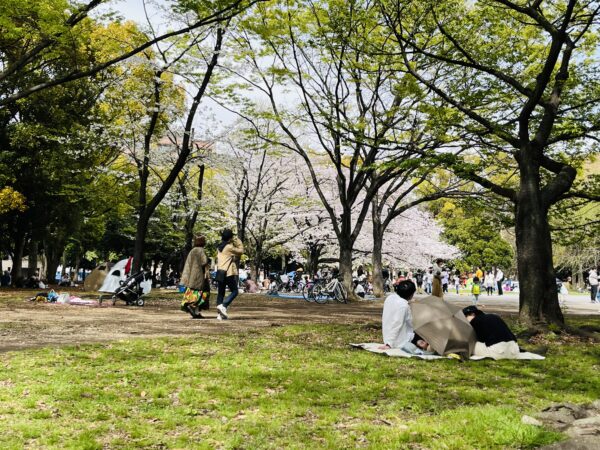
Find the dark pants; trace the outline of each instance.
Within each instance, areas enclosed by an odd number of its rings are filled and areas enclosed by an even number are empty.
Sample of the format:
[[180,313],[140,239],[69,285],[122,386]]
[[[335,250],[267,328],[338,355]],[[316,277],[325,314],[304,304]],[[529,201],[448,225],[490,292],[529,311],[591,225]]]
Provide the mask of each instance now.
[[503,295],[502,286],[502,282],[500,281],[497,282],[498,291],[498,295]]
[[598,284],[594,285],[591,285],[591,300],[592,302],[596,302],[596,298],[598,290]]
[[[224,308],[228,308],[238,294],[238,276],[227,276],[224,282],[218,282],[217,306],[223,304]],[[231,292],[228,297],[224,301],[225,292],[227,286]]]

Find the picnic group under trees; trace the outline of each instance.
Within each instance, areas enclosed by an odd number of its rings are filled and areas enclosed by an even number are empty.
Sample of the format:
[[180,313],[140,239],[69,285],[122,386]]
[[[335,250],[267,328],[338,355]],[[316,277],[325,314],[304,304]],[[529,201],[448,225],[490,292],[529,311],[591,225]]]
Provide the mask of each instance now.
[[[382,318],[382,330],[384,345],[391,349],[399,349],[407,353],[415,355],[432,355],[436,353],[429,341],[434,337],[430,334],[426,337],[421,336],[415,332],[411,309],[416,291],[416,285],[411,280],[405,280],[395,285],[395,293],[389,294],[384,303]],[[485,313],[479,309],[474,304],[462,310],[463,317],[468,321],[475,331],[477,340],[472,351],[467,351],[467,356],[473,356],[490,357],[494,359],[512,359],[518,357],[520,350],[515,336],[505,322],[498,315]]]

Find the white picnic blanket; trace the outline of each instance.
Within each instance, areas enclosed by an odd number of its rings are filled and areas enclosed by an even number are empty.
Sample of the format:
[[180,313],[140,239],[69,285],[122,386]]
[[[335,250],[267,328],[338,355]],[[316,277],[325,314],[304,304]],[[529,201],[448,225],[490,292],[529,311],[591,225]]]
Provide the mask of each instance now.
[[[415,355],[404,351],[400,349],[391,349],[385,348],[385,345],[381,343],[350,343],[350,347],[363,349],[375,353],[384,354],[393,357],[418,358],[428,360],[451,358],[450,356],[428,355]],[[544,360],[545,357],[534,353],[526,352],[521,352],[516,359],[523,360]],[[471,356],[470,360],[478,360],[485,359],[488,357],[478,356]]]

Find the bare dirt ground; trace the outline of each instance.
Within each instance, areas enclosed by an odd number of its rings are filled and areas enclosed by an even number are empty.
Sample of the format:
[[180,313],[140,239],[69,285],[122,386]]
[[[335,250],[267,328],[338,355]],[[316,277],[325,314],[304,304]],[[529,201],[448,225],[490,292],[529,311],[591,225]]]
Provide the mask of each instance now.
[[234,302],[230,309],[230,321],[216,321],[215,294],[211,295],[211,309],[202,312],[206,319],[194,320],[187,314],[180,311],[180,295],[155,293],[147,299],[144,307],[126,306],[124,302],[118,301],[116,307],[105,301],[102,305],[88,306],[28,302],[36,291],[16,290],[0,290],[0,352],[48,346],[57,346],[110,341],[132,338],[147,338],[167,336],[187,336],[197,334],[213,334],[238,332],[267,327],[303,323],[380,323],[382,302],[368,302],[350,305],[335,303],[320,305],[306,302],[301,299],[279,299],[261,295],[242,294]]
[[[235,301],[230,309],[231,318],[227,321],[216,321],[215,292],[211,297],[211,309],[204,312],[206,319],[194,320],[179,310],[181,295],[170,291],[153,291],[143,307],[126,306],[121,300],[114,307],[109,300],[101,305],[87,306],[38,303],[28,301],[37,291],[0,289],[0,352],[49,346],[60,346],[84,343],[104,342],[132,338],[148,338],[168,336],[183,336],[240,332],[267,327],[304,323],[368,324],[380,327],[383,304],[381,300],[349,304],[331,303],[323,305],[305,302],[301,299],[283,299],[254,294],[242,294]],[[518,306],[515,301],[490,302],[484,310],[506,314],[516,313]],[[464,306],[470,303],[466,297],[448,300]],[[97,299],[99,295],[93,295],[81,292],[71,292],[76,295]],[[593,311],[581,311],[583,315]]]

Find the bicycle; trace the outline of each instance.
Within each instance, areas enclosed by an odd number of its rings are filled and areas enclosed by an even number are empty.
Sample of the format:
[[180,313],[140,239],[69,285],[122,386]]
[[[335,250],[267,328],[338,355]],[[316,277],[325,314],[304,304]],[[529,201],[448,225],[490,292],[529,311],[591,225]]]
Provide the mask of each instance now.
[[347,303],[348,299],[347,291],[346,289],[338,278],[334,278],[326,284],[322,283],[317,283],[313,286],[312,295],[317,303],[321,304],[326,303],[329,299],[335,300],[341,303]]
[[314,281],[309,281],[305,283],[302,289],[302,294],[305,301],[310,302],[324,303],[328,300],[324,296],[324,301],[320,301],[321,297],[317,300],[315,294],[321,291],[315,291],[315,287],[320,284],[324,284],[323,280],[312,280]]

